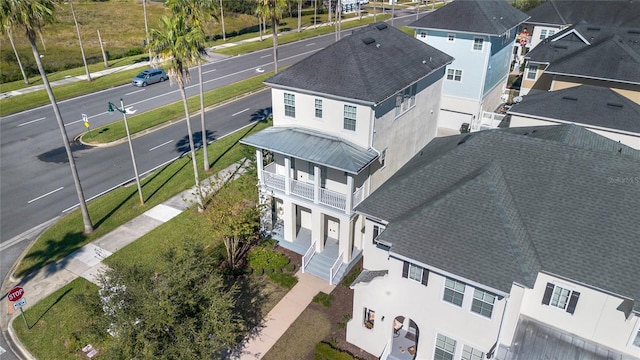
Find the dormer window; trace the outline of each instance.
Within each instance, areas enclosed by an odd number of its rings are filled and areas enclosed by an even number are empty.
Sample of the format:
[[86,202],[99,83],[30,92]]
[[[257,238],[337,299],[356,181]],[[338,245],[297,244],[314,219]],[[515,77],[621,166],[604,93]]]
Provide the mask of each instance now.
[[473,46],[473,50],[476,51],[482,51],[483,49],[483,44],[484,40],[481,38],[475,38],[474,41]]

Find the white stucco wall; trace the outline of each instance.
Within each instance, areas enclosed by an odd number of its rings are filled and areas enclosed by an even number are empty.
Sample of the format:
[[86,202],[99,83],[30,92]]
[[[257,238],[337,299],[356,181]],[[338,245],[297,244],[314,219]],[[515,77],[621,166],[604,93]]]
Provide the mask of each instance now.
[[[640,134],[634,135],[630,133],[627,134],[614,131],[609,131],[601,129],[597,129],[583,124],[575,124],[581,126],[582,126],[591,131],[598,134],[636,149],[640,149]],[[571,122],[564,122],[548,120],[512,114],[510,123],[510,127],[544,126],[549,125],[553,125],[566,124]]]
[[[543,273],[539,273],[533,289],[526,289],[522,302],[521,313],[532,318],[562,330],[601,344],[612,349],[629,355],[640,356],[640,349],[630,344],[630,340],[639,318],[633,315],[630,319],[625,318],[624,312],[616,309],[622,304],[623,299]],[[542,304],[542,299],[548,282],[566,289],[579,292],[580,296],[574,314],[569,313],[562,309],[552,306]]]
[[[342,101],[291,91],[287,91],[280,89],[272,88],[272,99],[273,125],[277,127],[282,126],[306,128],[326,133],[333,136],[349,141],[361,147],[366,148],[370,147],[370,137],[372,122],[372,113],[373,111],[371,107],[349,102]],[[356,106],[357,110],[356,117],[356,131],[344,130],[344,105]],[[295,117],[285,116],[284,103],[284,93],[295,94]],[[321,119],[315,117],[315,99],[321,99],[322,103],[323,115]]]

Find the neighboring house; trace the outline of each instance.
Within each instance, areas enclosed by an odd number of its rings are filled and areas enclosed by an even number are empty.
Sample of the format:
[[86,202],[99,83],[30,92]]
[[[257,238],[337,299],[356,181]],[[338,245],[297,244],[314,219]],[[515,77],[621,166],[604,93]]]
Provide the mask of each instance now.
[[272,87],[273,126],[241,141],[256,148],[261,202],[267,205],[262,224],[282,246],[303,254],[303,269],[330,282],[338,281],[352,264],[359,259],[362,247],[362,220],[352,209],[381,184],[435,136],[445,67],[452,61],[451,57],[383,23],[377,23],[355,31],[349,36],[304,59],[264,82]]
[[384,184],[357,206],[356,211],[366,217],[364,229],[363,271],[352,285],[354,292],[353,318],[347,323],[347,341],[383,359],[491,359],[510,360],[559,359],[640,359],[640,152],[575,125],[551,126],[490,130],[435,139]]
[[521,89],[521,95],[526,95],[530,89],[553,91],[579,85],[586,84],[610,88],[635,102],[640,104],[640,49],[640,28],[612,27],[596,26],[581,22],[564,30],[543,42],[525,56],[528,61],[524,74]]
[[526,53],[535,47],[546,38],[550,37],[568,27],[583,21],[592,25],[630,27],[640,27],[640,1],[618,0],[597,1],[581,0],[547,0],[526,13],[531,17],[521,25],[519,33],[521,41],[515,45],[514,51],[516,66],[522,64]]
[[608,88],[589,85],[581,85],[553,92],[541,91],[533,91],[523,98],[521,102],[516,104],[507,112],[509,120],[508,127],[515,127],[564,124],[571,123],[582,126],[594,132],[636,149],[640,149],[640,105]]
[[511,55],[515,39],[516,27],[529,17],[504,1],[482,0],[484,1],[456,0],[437,10],[426,15],[408,26],[416,29],[416,38],[454,57],[454,61],[448,66],[444,85],[439,126],[451,129],[459,129],[463,123],[471,124],[472,130],[479,130],[480,122],[483,111],[492,112],[501,104],[510,69]]

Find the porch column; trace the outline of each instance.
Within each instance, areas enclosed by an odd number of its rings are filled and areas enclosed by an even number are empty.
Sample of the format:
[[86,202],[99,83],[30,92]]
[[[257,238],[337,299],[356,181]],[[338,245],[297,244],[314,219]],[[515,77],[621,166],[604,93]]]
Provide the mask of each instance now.
[[320,167],[314,164],[314,203],[317,204],[320,202],[320,198],[321,178],[321,171]]
[[352,175],[347,173],[346,175],[347,177],[347,191],[346,196],[345,213],[348,215],[352,214],[354,186],[354,179]]
[[353,221],[348,217],[340,218],[339,250],[339,254],[342,253],[343,255],[343,262],[347,263],[351,256],[351,247],[353,236]]
[[291,161],[290,157],[286,156],[284,157],[285,171],[285,194],[290,195],[291,191]]
[[315,248],[317,252],[322,252],[324,249],[325,230],[324,221],[324,215],[321,211],[317,210],[312,210],[312,244],[315,243]]
[[263,175],[264,166],[263,165],[263,154],[261,149],[256,149],[256,154],[257,174],[259,186],[264,184]]
[[291,242],[295,241],[296,237],[296,217],[295,204],[285,197],[282,199],[283,203],[282,205],[283,209],[283,213],[284,237],[285,240]]

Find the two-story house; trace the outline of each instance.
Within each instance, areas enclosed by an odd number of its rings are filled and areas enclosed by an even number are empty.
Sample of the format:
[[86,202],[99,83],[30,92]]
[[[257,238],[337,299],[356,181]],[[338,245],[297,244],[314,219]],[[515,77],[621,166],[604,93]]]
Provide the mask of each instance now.
[[520,26],[521,41],[517,43],[514,52],[515,61],[518,66],[523,63],[526,54],[544,40],[570,26],[583,21],[593,26],[609,26],[636,27],[640,26],[640,3],[636,1],[620,0],[610,0],[606,1],[596,0],[546,0],[526,13],[531,17]]
[[610,88],[635,102],[640,104],[640,36],[640,27],[617,27],[592,25],[585,22],[581,22],[558,33],[542,42],[525,56],[527,63],[523,77],[521,89],[521,95],[525,95],[532,89],[553,91],[584,84]]
[[304,255],[302,270],[332,282],[338,281],[344,273],[361,256],[363,219],[352,210],[436,135],[436,131],[445,66],[453,61],[450,56],[383,23],[377,23],[355,31],[349,36],[304,59],[265,81],[272,89],[273,126],[241,141],[256,148],[260,198],[266,209],[263,218],[263,225],[281,245]]
[[496,359],[505,360],[554,359],[639,359],[640,353],[640,152],[577,126],[565,125],[490,130],[435,139],[357,207],[356,211],[366,217],[364,228],[363,271],[352,285],[354,292],[353,318],[347,325],[347,340],[382,359]]
[[463,123],[470,124],[472,130],[480,130],[483,111],[492,112],[503,102],[502,98],[510,70],[511,55],[515,40],[517,26],[529,17],[504,1],[487,0],[480,1],[456,0],[439,9],[424,16],[409,25],[416,30],[416,38],[454,57],[454,61],[447,66],[441,107],[440,126],[452,129],[459,129]]

